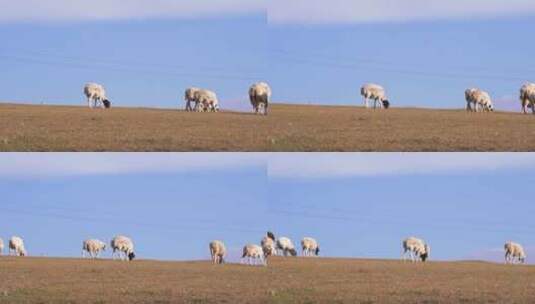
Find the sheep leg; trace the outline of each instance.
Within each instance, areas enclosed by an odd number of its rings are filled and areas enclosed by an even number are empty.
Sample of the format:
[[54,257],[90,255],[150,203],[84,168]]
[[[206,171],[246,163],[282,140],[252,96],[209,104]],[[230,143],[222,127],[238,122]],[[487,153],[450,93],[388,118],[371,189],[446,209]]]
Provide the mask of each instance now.
[[368,99],[367,97],[364,97],[364,102],[365,108],[369,108],[369,104]]

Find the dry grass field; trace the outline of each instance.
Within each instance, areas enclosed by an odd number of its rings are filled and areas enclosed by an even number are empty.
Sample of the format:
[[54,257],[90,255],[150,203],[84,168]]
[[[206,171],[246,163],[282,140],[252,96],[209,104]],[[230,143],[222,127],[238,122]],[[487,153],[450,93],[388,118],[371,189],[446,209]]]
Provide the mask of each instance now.
[[275,104],[270,107],[271,113],[268,117],[255,116],[250,113],[224,112],[220,113],[188,113],[176,110],[133,108],[114,108],[110,110],[91,110],[85,107],[0,104],[0,151],[535,151],[535,116],[501,112],[488,114],[467,113],[463,110],[393,109],[386,111],[367,110],[359,107],[287,105]]
[[535,266],[502,265],[480,262],[432,262],[425,264],[415,264],[396,261],[374,260],[306,258],[273,258],[268,267],[255,267],[230,264],[215,266],[207,262],[187,262],[135,261],[131,263],[107,260],[54,259],[48,258],[12,258],[2,257],[0,261],[0,303],[535,303]]

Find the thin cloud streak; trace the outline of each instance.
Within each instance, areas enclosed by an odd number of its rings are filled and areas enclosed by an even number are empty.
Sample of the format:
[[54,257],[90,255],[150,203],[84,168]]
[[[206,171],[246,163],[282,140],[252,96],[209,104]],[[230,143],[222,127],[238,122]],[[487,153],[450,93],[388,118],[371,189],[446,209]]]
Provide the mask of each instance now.
[[259,167],[263,168],[265,163],[262,155],[242,153],[130,153],[10,153],[5,153],[0,161],[0,178],[21,179],[49,178],[71,176],[127,174],[167,173],[205,171],[235,169]]
[[535,155],[528,153],[395,153],[355,154],[333,153],[316,154],[298,153],[299,154],[273,155],[270,159],[268,170],[269,178],[317,179],[328,178],[340,178],[364,176],[375,176],[398,175],[459,173],[477,171],[489,171],[503,169],[528,168],[535,168]]
[[77,0],[28,0],[16,1],[0,0],[0,22],[4,23],[13,22],[54,21],[82,21],[105,20],[120,20],[154,18],[173,18],[188,19],[202,17],[216,17],[229,14],[243,14],[261,12],[265,11],[265,0],[143,0],[92,0],[89,5],[87,1]]
[[319,24],[387,22],[406,22],[413,21],[488,18],[527,15],[533,15],[535,11],[535,2],[528,0],[512,0],[508,1],[498,0],[452,0],[448,1],[438,0],[407,0],[403,1],[393,0],[333,0],[329,1],[317,0],[271,0],[268,5],[268,19],[270,24]]

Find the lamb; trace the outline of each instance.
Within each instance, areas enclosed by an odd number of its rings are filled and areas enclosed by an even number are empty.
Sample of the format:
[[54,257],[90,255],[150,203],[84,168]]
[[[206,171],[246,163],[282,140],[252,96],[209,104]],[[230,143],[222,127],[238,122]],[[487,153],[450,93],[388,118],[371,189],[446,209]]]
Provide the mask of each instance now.
[[12,236],[9,242],[9,254],[11,255],[22,256],[26,256],[27,254],[22,238],[21,238],[17,236]]
[[244,263],[244,262],[249,265],[257,265],[259,261],[262,265],[266,266],[265,255],[261,246],[254,244],[249,244],[243,247],[242,261],[240,262]]
[[261,240],[261,245],[265,255],[265,257],[276,255],[275,237],[273,233],[268,231],[266,236]]
[[494,111],[494,109],[490,95],[488,93],[477,88],[470,88],[465,91],[465,98],[467,102],[467,106],[466,107],[467,111],[475,112],[479,112],[480,108],[483,111],[490,112]]
[[263,82],[259,82],[252,85],[249,90],[249,95],[251,104],[255,113],[255,114],[259,114],[268,115],[268,107],[272,93],[271,89],[267,83]]
[[[198,104],[195,96],[196,94],[200,89],[195,87],[191,87],[186,89],[185,94],[186,107],[186,111],[193,111],[196,107],[197,109]],[[195,103],[195,107],[192,107],[191,103]]]
[[382,86],[375,84],[365,84],[361,89],[361,94],[364,98],[365,107],[368,108],[370,99],[374,100],[374,110],[376,107],[378,101],[380,106],[384,107],[384,109],[389,109],[390,103],[386,96],[385,90]]
[[123,257],[121,257],[121,252],[124,253],[124,261],[128,259],[130,261],[134,259],[135,257],[134,249],[134,245],[131,239],[125,236],[120,235],[113,238],[110,243],[112,250],[113,248],[112,258],[116,259],[115,258],[116,254],[116,251],[120,259],[123,259]]
[[88,253],[90,258],[98,258],[101,251],[104,251],[106,248],[106,244],[103,242],[99,240],[95,239],[88,239],[83,242],[82,251],[82,257],[85,257],[86,252]]
[[4,243],[2,239],[0,237],[0,256],[3,255],[4,245]]
[[219,104],[216,93],[212,91],[203,89],[199,89],[194,95],[194,96],[196,103],[196,111],[199,112],[206,112],[204,111],[213,112],[218,112],[219,110]]
[[521,87],[520,92],[520,97],[522,108],[522,113],[527,114],[528,107],[531,107],[533,115],[534,113],[535,115],[535,83],[526,83]]
[[277,240],[276,244],[276,248],[281,251],[284,256],[288,256],[288,252],[289,253],[293,256],[297,256],[297,252],[292,242],[289,238],[285,237],[282,237]]
[[414,237],[409,237],[403,241],[402,245],[403,249],[402,256],[402,260],[406,260],[407,254],[408,252],[411,261],[416,262],[418,257],[424,262],[429,258],[430,252],[430,247],[422,240],[418,238]]
[[102,105],[106,108],[111,108],[111,101],[108,100],[106,96],[106,92],[103,86],[99,84],[95,83],[87,83],[84,87],[84,94],[87,98],[89,108],[98,107]]
[[210,242],[209,246],[211,257],[212,260],[214,264],[223,264],[224,262],[224,258],[226,254],[226,249],[224,243],[218,240],[213,240],[215,241]]
[[526,255],[523,248],[520,244],[513,242],[510,241],[505,243],[504,247],[505,251],[505,262],[506,264],[510,263],[514,264],[516,258],[519,263],[525,263]]
[[305,256],[318,256],[320,250],[318,242],[314,239],[310,237],[304,237],[301,242],[302,250],[302,255]]

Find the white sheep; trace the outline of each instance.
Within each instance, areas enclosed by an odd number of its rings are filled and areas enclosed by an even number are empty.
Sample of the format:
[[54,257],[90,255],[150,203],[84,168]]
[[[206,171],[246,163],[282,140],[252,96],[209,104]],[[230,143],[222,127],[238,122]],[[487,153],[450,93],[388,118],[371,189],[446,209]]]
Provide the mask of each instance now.
[[[196,98],[196,94],[200,89],[195,87],[191,87],[186,89],[185,94],[186,107],[186,111],[192,111],[197,108],[198,104]],[[191,103],[195,103],[195,105],[193,108],[191,104]]]
[[522,109],[522,113],[527,114],[527,110],[530,106],[533,114],[535,114],[535,83],[526,83],[521,87],[520,92],[520,97]]
[[249,265],[256,265],[259,263],[262,265],[267,265],[265,259],[265,255],[261,246],[254,244],[249,244],[243,247],[243,251],[241,263],[245,263]]
[[218,112],[219,110],[219,104],[217,96],[215,92],[209,90],[203,89],[201,89],[196,92],[195,93],[196,107],[196,111],[199,112]]
[[494,111],[492,100],[488,93],[477,88],[472,88],[465,90],[465,98],[467,103],[466,107],[467,111],[476,112],[482,111],[486,112],[490,112]]
[[209,246],[212,262],[215,264],[223,264],[226,253],[226,249],[224,244],[223,242],[218,240],[213,240],[215,241],[210,242]]
[[318,256],[319,254],[320,248],[318,242],[314,239],[310,237],[304,237],[301,242],[302,250],[302,255],[305,256]]
[[83,241],[82,252],[82,257],[84,257],[87,252],[91,258],[98,258],[101,251],[104,251],[106,248],[106,244],[103,242],[99,240],[95,239],[90,239]]
[[268,107],[271,97],[272,93],[271,89],[267,83],[263,82],[259,82],[252,85],[249,90],[249,95],[251,104],[256,115],[257,114],[261,114],[268,115]]
[[125,254],[124,255],[124,260],[133,260],[135,257],[134,249],[134,245],[131,239],[125,236],[120,235],[113,238],[110,243],[111,247],[113,249],[112,256],[114,260],[117,252],[119,258],[122,259],[121,253]]
[[102,105],[106,108],[111,108],[111,103],[106,96],[106,92],[103,86],[99,84],[95,83],[87,83],[84,87],[84,94],[87,98],[89,108],[97,107],[101,107]]
[[412,262],[416,262],[419,257],[423,263],[429,258],[430,252],[430,247],[422,240],[418,238],[414,237],[410,237],[402,241],[402,249],[403,247],[402,256],[402,260],[406,260],[407,254],[408,254]]
[[294,245],[290,239],[286,237],[282,237],[278,239],[277,238],[276,246],[277,250],[280,250],[283,255],[287,257],[288,253],[292,255],[292,256],[296,256],[297,255],[297,251],[295,249]]
[[276,255],[275,237],[273,233],[268,231],[266,236],[263,237],[261,241],[261,245],[265,255],[265,257]]
[[3,255],[4,247],[4,243],[2,239],[0,237],[0,256]]
[[508,263],[512,263],[514,264],[516,258],[519,263],[525,263],[526,256],[525,252],[523,248],[520,244],[514,242],[510,242],[510,241],[505,243],[504,247],[505,251],[505,260],[506,264]]
[[26,256],[27,254],[22,238],[21,238],[17,236],[12,236],[9,242],[9,254],[11,255],[22,256]]
[[385,90],[382,86],[375,84],[364,84],[361,89],[361,94],[364,98],[364,103],[366,108],[370,107],[369,106],[369,99],[374,100],[374,110],[376,107],[378,101],[380,106],[386,109],[388,109],[390,105],[389,99],[388,101]]

